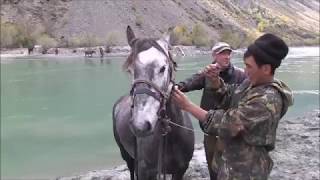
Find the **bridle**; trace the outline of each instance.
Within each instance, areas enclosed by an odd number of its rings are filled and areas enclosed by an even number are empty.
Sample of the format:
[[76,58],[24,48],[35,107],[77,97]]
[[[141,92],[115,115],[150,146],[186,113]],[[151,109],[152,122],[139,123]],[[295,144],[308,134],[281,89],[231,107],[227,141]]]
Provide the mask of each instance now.
[[[171,93],[174,83],[171,79],[165,91],[161,90],[157,85],[150,81],[139,79],[141,80],[135,80],[131,88],[130,94],[132,98],[133,101],[135,97],[135,96],[139,94],[146,94],[154,98],[161,103],[158,111],[157,114],[159,119],[164,118],[166,114],[166,105],[170,98]],[[145,84],[149,87],[140,87],[136,86],[139,84]],[[135,107],[134,106],[134,103],[133,102],[131,108]],[[152,89],[156,90],[155,91],[155,92],[151,90]]]
[[[135,96],[139,94],[145,94],[150,96],[154,98],[158,101],[160,102],[160,106],[158,112],[157,111],[158,119],[161,119],[166,118],[167,114],[167,102],[169,101],[174,84],[175,84],[174,79],[173,70],[174,72],[174,67],[172,59],[170,55],[167,55],[163,49],[160,45],[156,44],[156,48],[159,49],[166,57],[167,62],[168,60],[169,66],[169,79],[167,85],[163,91],[158,85],[148,80],[143,79],[139,79],[135,80],[134,81],[131,87],[130,94],[131,97],[133,101],[132,102],[134,102]],[[140,84],[144,84],[148,86],[147,87],[143,86],[143,87],[136,86]],[[132,108],[134,108],[134,103],[132,103],[131,109]],[[152,89],[156,91],[152,91],[152,90]]]

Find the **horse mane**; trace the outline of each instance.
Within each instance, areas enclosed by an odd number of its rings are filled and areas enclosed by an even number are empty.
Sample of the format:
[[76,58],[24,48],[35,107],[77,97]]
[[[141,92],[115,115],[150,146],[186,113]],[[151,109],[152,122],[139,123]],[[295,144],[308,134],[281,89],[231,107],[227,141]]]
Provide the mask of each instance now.
[[[166,54],[163,49],[156,41],[156,39],[152,39],[151,38],[147,39],[133,39],[133,43],[132,41],[133,46],[131,48],[131,52],[123,65],[123,69],[128,72],[129,72],[129,66],[130,68],[133,64],[139,53],[148,49],[152,47],[154,47],[163,53]],[[173,70],[176,71],[177,65],[177,64],[173,59],[171,54],[168,50],[168,55],[170,66],[172,66]]]

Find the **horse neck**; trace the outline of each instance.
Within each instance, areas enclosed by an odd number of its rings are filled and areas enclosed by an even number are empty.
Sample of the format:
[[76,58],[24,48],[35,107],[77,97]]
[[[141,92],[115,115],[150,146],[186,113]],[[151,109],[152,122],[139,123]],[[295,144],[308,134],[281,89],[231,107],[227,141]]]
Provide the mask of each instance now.
[[170,98],[166,105],[167,113],[167,114],[171,121],[175,122],[176,123],[182,123],[182,112],[180,108],[170,99],[172,98]]

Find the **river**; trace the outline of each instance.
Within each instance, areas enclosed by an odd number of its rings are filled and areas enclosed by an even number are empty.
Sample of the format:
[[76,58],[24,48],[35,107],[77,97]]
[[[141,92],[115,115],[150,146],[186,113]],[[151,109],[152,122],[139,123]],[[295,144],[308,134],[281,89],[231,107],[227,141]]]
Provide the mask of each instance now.
[[[78,174],[89,170],[109,168],[123,163],[120,154],[113,137],[112,126],[112,105],[122,95],[129,92],[130,77],[121,68],[125,58],[121,57],[104,58],[102,61],[98,58],[70,57],[56,57],[28,56],[30,57],[1,58],[1,179],[52,179],[58,176]],[[319,107],[319,47],[292,47],[282,65],[277,71],[276,77],[287,83],[294,93],[295,103],[289,110],[286,117],[295,117]],[[211,62],[209,56],[197,56],[180,58],[176,59],[179,65],[176,78],[177,83]],[[201,91],[189,93],[188,95],[193,101],[199,103]],[[236,57],[231,60],[235,65],[243,67],[242,57]],[[198,144],[202,139],[202,135],[197,132],[196,137]],[[196,120],[194,120],[194,127],[199,130]]]

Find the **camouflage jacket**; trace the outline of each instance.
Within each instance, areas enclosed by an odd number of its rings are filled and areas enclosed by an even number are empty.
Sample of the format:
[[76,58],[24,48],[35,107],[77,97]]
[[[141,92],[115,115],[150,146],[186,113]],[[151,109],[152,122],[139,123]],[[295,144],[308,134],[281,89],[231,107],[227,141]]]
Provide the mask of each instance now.
[[[220,101],[214,98],[216,97],[211,93],[210,88],[211,90],[211,84],[210,80],[201,74],[197,73],[188,78],[185,80],[178,83],[179,88],[180,87],[181,92],[187,92],[195,90],[199,90],[203,89],[203,92],[201,100],[200,107],[206,110],[215,109],[216,105],[215,102]],[[247,77],[243,71],[242,69],[236,67],[231,64],[230,64],[229,68],[228,68],[220,73],[220,77],[228,84],[241,84],[243,80]]]
[[[279,121],[287,111],[288,107],[293,104],[293,99],[291,91],[282,81],[275,80],[271,83],[260,85],[254,87],[250,84],[249,80],[245,80],[241,85],[226,85],[221,79],[222,85],[219,89],[210,91],[216,96],[220,97],[219,105],[217,110],[210,110],[207,115],[207,120],[204,124],[204,130],[209,133],[217,134],[224,147],[221,158],[217,164],[213,164],[213,168],[218,171],[218,179],[228,180],[235,179],[239,180],[256,179],[267,179],[272,168],[273,164],[268,152],[275,148],[276,131]],[[232,135],[232,126],[236,124],[240,124],[244,126],[244,130],[239,133],[235,136]]]

